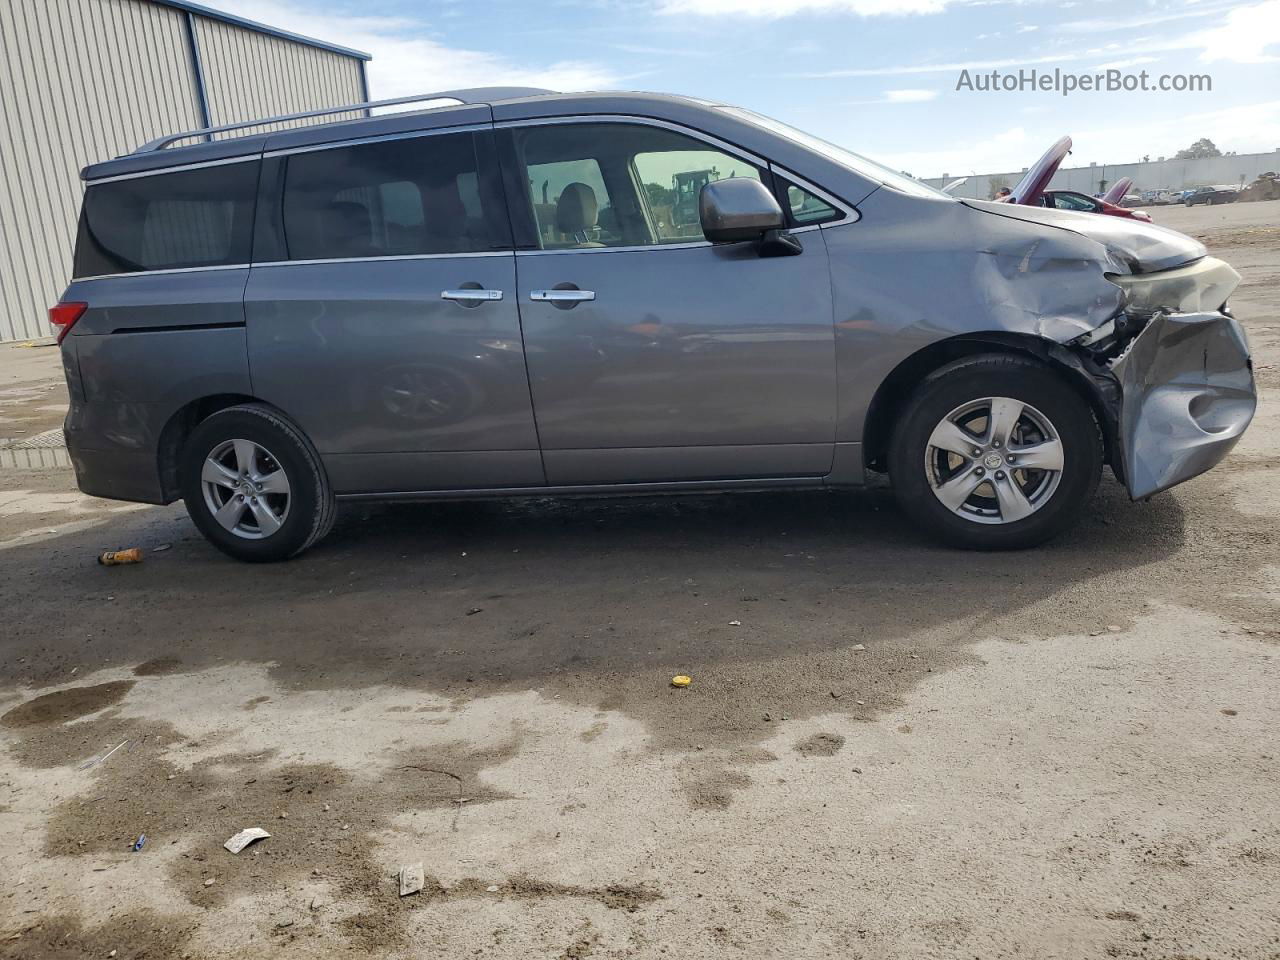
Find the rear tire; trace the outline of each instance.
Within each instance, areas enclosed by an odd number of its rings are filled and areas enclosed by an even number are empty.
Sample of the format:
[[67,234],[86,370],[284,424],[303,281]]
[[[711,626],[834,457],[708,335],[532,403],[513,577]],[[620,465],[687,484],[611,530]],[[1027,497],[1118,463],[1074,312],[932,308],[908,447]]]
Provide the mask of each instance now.
[[216,412],[196,426],[185,445],[181,463],[181,487],[187,511],[198,529],[214,546],[231,557],[248,562],[276,562],[299,554],[330,532],[336,512],[335,498],[317,452],[301,430],[273,409],[259,404],[242,404]]
[[987,550],[1026,548],[1045,542],[1073,523],[1094,493],[1100,477],[1102,454],[1101,434],[1090,405],[1048,366],[1018,355],[986,354],[956,360],[929,375],[911,396],[896,425],[887,460],[898,504],[917,524],[946,543],[963,548]]

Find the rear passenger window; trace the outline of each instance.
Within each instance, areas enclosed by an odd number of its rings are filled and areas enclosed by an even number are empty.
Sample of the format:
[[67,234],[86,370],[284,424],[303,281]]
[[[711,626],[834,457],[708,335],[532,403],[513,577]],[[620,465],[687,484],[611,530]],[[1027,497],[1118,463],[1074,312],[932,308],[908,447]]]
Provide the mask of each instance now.
[[170,173],[143,176],[90,185],[86,189],[75,253],[73,273],[77,277],[166,269],[247,264],[250,258],[254,201],[260,164],[255,160]]
[[287,254],[292,261],[478,252],[490,250],[494,244],[482,199],[473,137],[470,133],[423,136],[293,154],[287,160],[282,213]]

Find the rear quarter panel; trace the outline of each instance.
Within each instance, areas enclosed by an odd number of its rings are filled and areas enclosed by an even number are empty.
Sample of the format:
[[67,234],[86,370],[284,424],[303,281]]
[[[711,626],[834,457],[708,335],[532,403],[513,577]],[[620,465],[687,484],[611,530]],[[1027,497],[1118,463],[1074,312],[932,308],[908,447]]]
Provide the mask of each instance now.
[[242,298],[248,272],[248,268],[121,276],[77,281],[68,288],[63,299],[85,301],[91,306],[71,331],[79,369],[82,399],[73,398],[67,425],[69,444],[86,450],[126,452],[155,458],[160,432],[173,414],[189,402],[212,394],[251,394]]

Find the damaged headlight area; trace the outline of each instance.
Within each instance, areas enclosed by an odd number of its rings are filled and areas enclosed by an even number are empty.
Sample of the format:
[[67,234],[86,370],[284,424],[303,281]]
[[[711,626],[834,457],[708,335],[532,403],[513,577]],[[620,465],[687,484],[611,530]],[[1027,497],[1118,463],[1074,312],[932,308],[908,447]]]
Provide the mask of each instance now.
[[1123,275],[1107,274],[1107,279],[1121,287],[1125,295],[1124,313],[1136,317],[1150,317],[1158,313],[1201,313],[1220,310],[1240,282],[1240,275],[1225,262],[1211,257],[1205,257],[1190,265],[1161,272]]
[[1148,274],[1106,275],[1125,292],[1122,313],[1071,343],[1093,361],[1094,369],[1108,374],[1119,387],[1119,409],[1114,411],[1124,479],[1132,498],[1145,498],[1208,470],[1225,457],[1250,423],[1257,403],[1247,339],[1239,323],[1231,316],[1225,303],[1241,279],[1234,269],[1216,258],[1205,257],[1187,266]]
[[1211,257],[1205,257],[1187,266],[1152,273],[1126,274],[1107,273],[1106,278],[1123,290],[1122,312],[1104,324],[1074,340],[1074,345],[1086,348],[1095,359],[1114,362],[1153,317],[1159,314],[1186,314],[1227,313],[1226,302],[1241,280],[1239,274],[1225,262]]

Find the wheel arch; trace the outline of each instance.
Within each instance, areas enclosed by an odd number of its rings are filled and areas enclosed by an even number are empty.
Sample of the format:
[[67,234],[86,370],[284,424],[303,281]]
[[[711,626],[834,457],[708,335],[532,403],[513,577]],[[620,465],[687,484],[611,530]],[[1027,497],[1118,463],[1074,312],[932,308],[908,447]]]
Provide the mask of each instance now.
[[1113,391],[1108,389],[1109,382],[1070,349],[1044,337],[1001,331],[986,331],[959,335],[929,344],[900,361],[878,387],[868,407],[864,422],[863,439],[864,465],[870,469],[884,473],[889,444],[896,425],[914,389],[925,377],[954,360],[986,353],[1005,353],[1025,356],[1038,360],[1057,372],[1067,384],[1090,405],[1102,429],[1104,440],[1104,459],[1119,473],[1121,460],[1117,453],[1119,386]]
[[187,439],[198,424],[220,410],[247,403],[270,405],[251,395],[236,393],[219,393],[205,396],[189,401],[172,414],[160,432],[157,448],[157,463],[163,497],[167,504],[181,498],[181,490],[179,473],[182,451]]

